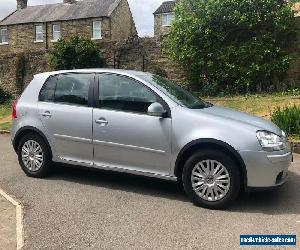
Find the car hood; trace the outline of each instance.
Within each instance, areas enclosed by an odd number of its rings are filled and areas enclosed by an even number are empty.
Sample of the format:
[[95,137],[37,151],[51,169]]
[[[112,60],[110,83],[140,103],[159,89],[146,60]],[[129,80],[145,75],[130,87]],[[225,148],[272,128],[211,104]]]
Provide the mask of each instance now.
[[248,114],[231,109],[218,106],[213,106],[205,109],[202,109],[201,112],[212,115],[225,118],[228,119],[237,121],[246,124],[254,126],[259,130],[266,130],[281,136],[283,131],[279,128],[273,123],[262,118],[261,118]]

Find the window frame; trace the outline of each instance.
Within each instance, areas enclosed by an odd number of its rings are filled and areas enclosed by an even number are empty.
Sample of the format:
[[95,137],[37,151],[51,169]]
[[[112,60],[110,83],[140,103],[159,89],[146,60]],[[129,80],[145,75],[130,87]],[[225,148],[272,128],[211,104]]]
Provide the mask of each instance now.
[[99,73],[96,73],[95,85],[94,98],[94,108],[96,108],[100,110],[105,110],[114,112],[118,112],[131,114],[151,116],[146,113],[142,113],[131,111],[120,110],[114,109],[109,109],[100,107],[100,102],[99,98],[100,94],[100,76],[103,75],[110,75],[122,77],[126,78],[133,81],[149,90],[151,92],[156,96],[158,101],[164,108],[167,112],[167,114],[163,117],[166,118],[171,118],[171,110],[169,106],[163,98],[156,92],[148,86],[142,82],[134,78],[129,76],[116,73],[102,72],[103,73],[97,72]]
[[[0,30],[0,39],[1,37],[0,45],[7,45],[9,43],[8,36],[8,28],[6,27],[1,27]],[[6,31],[6,42],[3,42],[3,37],[2,32],[5,31]]]
[[[52,38],[51,42],[56,42],[61,39],[61,24],[59,23],[53,23],[52,26]],[[59,38],[57,39],[55,39],[54,34],[57,34],[55,33],[59,33]],[[55,31],[54,28],[56,26],[60,27],[59,28],[59,31]]]
[[[101,40],[102,38],[102,20],[96,19],[97,20],[93,20],[92,23],[92,40]],[[94,32],[95,30],[100,31],[100,37],[95,37],[95,32]],[[95,23],[98,22],[100,23],[100,29],[98,28],[99,29],[95,29]]]
[[[96,76],[95,73],[83,72],[70,72],[68,73],[64,73],[52,75],[47,78],[43,84],[42,88],[40,90],[38,98],[38,102],[49,103],[55,104],[56,105],[60,105],[78,107],[93,108],[94,106],[94,98],[95,80]],[[60,77],[70,75],[77,75],[75,74],[84,75],[90,75],[90,83],[88,95],[88,105],[86,106],[74,104],[69,103],[55,102],[55,95],[58,81]],[[54,91],[53,100],[51,101],[42,101],[40,100],[42,92],[47,85],[48,81],[52,78],[56,78],[56,85]]]
[[[44,28],[43,26],[45,25],[41,24],[35,24],[34,27],[35,31],[34,29],[35,35],[34,42],[37,43],[43,43],[44,41]],[[42,34],[42,40],[37,40],[37,34]],[[40,27],[38,26],[42,27],[42,31],[41,32],[37,32],[37,27]]]
[[[173,12],[168,12],[170,13],[163,13],[161,14],[162,22],[162,27],[171,27],[172,24],[172,20],[170,18],[171,15],[173,17],[172,19],[174,19],[174,14]],[[167,17],[167,22],[165,25],[164,21],[164,17]]]

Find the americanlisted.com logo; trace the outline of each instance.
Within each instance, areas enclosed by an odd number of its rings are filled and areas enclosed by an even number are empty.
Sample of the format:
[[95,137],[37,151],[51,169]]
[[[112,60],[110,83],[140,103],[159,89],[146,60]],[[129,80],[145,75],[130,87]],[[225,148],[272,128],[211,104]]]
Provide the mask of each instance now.
[[257,245],[274,246],[278,245],[281,246],[296,246],[297,242],[296,235],[240,235],[240,245],[243,246],[253,246]]

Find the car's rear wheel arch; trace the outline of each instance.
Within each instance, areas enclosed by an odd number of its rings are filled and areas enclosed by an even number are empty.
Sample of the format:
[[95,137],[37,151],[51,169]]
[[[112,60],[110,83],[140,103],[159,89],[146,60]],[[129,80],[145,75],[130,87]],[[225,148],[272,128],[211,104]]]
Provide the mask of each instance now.
[[17,133],[13,142],[14,150],[17,152],[19,145],[20,142],[23,137],[27,134],[32,134],[32,133],[37,135],[42,138],[45,143],[47,146],[52,160],[52,152],[51,147],[45,135],[38,129],[34,127],[28,126],[21,128]]
[[181,180],[182,176],[182,174],[185,162],[187,161],[192,154],[202,149],[208,149],[213,150],[220,151],[225,153],[233,159],[238,167],[239,167],[239,171],[241,176],[241,183],[242,188],[246,188],[247,184],[247,172],[245,164],[239,153],[230,145],[225,142],[219,140],[213,139],[198,139],[200,140],[195,140],[187,144],[180,152],[176,160],[174,173],[176,177],[180,180]]

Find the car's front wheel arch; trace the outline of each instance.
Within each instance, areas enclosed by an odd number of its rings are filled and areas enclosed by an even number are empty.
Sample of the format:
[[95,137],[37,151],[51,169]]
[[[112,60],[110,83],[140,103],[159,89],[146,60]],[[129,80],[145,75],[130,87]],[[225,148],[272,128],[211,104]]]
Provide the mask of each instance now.
[[181,182],[182,175],[185,162],[188,160],[191,155],[200,150],[208,150],[206,149],[220,151],[226,154],[234,160],[239,169],[241,181],[241,188],[245,190],[247,186],[247,173],[246,166],[242,158],[236,149],[227,143],[219,140],[213,139],[199,139],[191,142],[184,146],[178,155],[175,164],[174,173],[177,178]]

